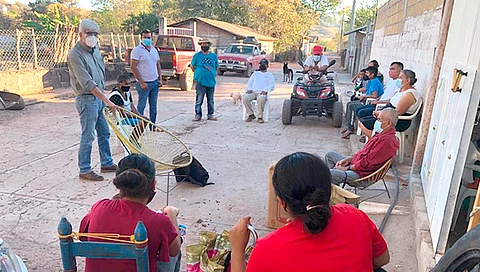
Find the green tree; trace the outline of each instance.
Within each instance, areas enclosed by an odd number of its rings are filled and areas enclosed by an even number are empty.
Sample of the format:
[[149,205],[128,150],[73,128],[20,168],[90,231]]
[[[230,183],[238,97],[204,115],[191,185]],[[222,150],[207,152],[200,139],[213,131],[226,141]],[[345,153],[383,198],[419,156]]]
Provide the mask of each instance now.
[[179,0],[179,8],[181,11],[181,17],[185,18],[198,17],[203,17],[211,19],[224,21],[241,25],[249,25],[251,17],[249,11],[247,3],[249,1],[239,0],[224,0],[220,1],[216,0],[206,0],[202,1],[190,0]]
[[126,19],[130,15],[138,15],[143,12],[144,13],[148,13],[152,12],[153,3],[152,0],[94,0],[93,3],[95,10],[92,15],[92,17],[99,25],[102,32],[121,32],[123,28],[122,24]]
[[[375,18],[376,12],[376,7],[374,3],[370,3],[372,4],[364,4],[355,10],[355,14],[354,29],[367,25],[369,21],[373,23]],[[340,16],[345,15],[343,16],[344,20],[344,31],[349,31],[350,29],[351,8],[349,7],[345,7],[339,14]]]
[[152,13],[140,13],[139,15],[135,15],[131,14],[128,19],[123,22],[122,25],[123,29],[128,32],[132,32],[135,34],[139,34],[142,30],[147,29],[152,29],[153,26],[157,26],[158,24],[158,16]]
[[78,18],[74,15],[73,18],[69,18],[66,14],[63,18],[61,14],[58,7],[54,5],[54,14],[50,15],[47,13],[43,14],[35,11],[33,12],[36,17],[36,21],[27,21],[22,24],[24,27],[33,28],[38,31],[42,30],[53,31],[57,26],[64,27],[77,26],[79,22]]

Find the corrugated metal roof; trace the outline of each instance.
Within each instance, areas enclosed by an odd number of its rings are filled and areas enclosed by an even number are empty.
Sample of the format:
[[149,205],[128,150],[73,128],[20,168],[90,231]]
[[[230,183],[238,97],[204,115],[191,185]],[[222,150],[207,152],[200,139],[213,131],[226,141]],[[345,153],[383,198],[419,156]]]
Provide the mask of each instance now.
[[228,32],[241,38],[246,38],[244,37],[252,36],[256,37],[260,41],[277,41],[277,38],[267,36],[259,33],[254,30],[247,27],[241,26],[226,22],[210,19],[200,17],[191,18],[186,20],[168,25],[168,27],[175,27],[177,26],[193,20],[200,21],[204,23],[218,28]]

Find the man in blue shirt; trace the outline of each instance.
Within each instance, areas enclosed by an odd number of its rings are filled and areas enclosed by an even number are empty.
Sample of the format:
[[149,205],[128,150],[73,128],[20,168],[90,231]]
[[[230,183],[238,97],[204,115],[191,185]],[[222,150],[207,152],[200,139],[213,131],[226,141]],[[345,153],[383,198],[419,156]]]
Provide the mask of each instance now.
[[354,113],[356,109],[363,105],[364,101],[365,103],[368,98],[373,98],[375,99],[383,95],[384,91],[383,85],[377,77],[378,68],[374,67],[368,67],[363,78],[367,82],[365,87],[358,90],[366,93],[360,97],[360,101],[352,101],[347,103],[346,111],[345,116],[344,122],[345,128],[342,132],[342,138],[347,140],[354,131]]
[[200,121],[202,117],[202,106],[205,94],[207,98],[208,114],[208,120],[216,121],[217,119],[213,116],[214,112],[214,91],[216,83],[216,73],[219,63],[217,55],[213,53],[209,52],[211,44],[210,40],[206,39],[202,39],[198,42],[201,47],[201,51],[195,54],[193,58],[192,57],[191,67],[194,72],[194,79],[196,82],[196,95],[195,116],[194,121]]

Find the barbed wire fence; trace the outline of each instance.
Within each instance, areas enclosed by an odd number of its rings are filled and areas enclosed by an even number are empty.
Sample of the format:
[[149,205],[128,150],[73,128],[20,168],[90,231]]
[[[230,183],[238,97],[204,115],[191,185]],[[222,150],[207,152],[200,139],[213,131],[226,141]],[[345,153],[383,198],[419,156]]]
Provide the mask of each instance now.
[[[69,51],[75,44],[78,40],[78,35],[74,28],[70,28],[62,31],[41,31],[37,32],[33,30],[8,30],[0,29],[0,72],[9,71],[15,71],[41,69],[52,69],[66,66],[67,56]],[[141,36],[132,34],[122,33],[102,33],[99,37],[99,48],[105,62],[125,61],[126,52],[137,45],[141,43]],[[155,45],[156,37],[155,36],[151,42]]]

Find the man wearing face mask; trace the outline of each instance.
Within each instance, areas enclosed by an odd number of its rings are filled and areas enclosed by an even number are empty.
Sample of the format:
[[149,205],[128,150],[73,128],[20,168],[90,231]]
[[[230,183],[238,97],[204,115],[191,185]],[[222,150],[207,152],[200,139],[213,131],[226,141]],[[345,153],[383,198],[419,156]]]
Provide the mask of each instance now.
[[[312,51],[312,55],[311,55],[305,60],[304,65],[304,70],[305,72],[316,73],[324,73],[327,71],[329,62],[328,63],[328,58],[324,55],[323,54],[323,47],[317,45],[313,47]],[[324,83],[328,82],[326,77],[327,76],[323,75],[320,80],[320,83]],[[308,81],[308,75],[305,75],[304,81]]]
[[157,49],[152,44],[152,33],[148,30],[144,30],[141,32],[142,38],[142,42],[131,51],[131,68],[133,74],[137,80],[136,88],[139,98],[137,108],[140,115],[143,115],[148,99],[149,105],[149,114],[150,120],[154,123],[156,123],[157,110],[158,90],[159,86],[162,86],[161,79],[161,68],[159,60],[159,55]]
[[97,46],[97,37],[100,31],[98,25],[92,20],[84,19],[79,26],[79,33],[80,39],[70,51],[67,57],[67,61],[70,77],[70,83],[76,95],[75,104],[80,117],[81,131],[81,139],[78,154],[79,178],[94,181],[102,181],[104,178],[92,171],[91,164],[91,158],[92,144],[97,133],[98,146],[100,155],[101,172],[115,172],[117,168],[112,159],[109,143],[110,134],[108,125],[102,113],[103,106],[109,106],[114,112],[115,106],[103,93],[105,86],[104,80],[105,74],[105,67],[103,59]]
[[377,119],[374,126],[375,134],[365,145],[362,149],[350,157],[346,157],[336,152],[332,151],[326,154],[325,161],[330,169],[332,177],[332,182],[337,185],[367,176],[379,169],[384,163],[395,156],[399,146],[399,142],[395,135],[395,127],[398,121],[398,112],[392,108],[386,108],[377,114]]
[[250,122],[256,118],[253,111],[252,102],[253,100],[257,100],[258,112],[258,123],[264,123],[263,116],[264,111],[268,93],[274,90],[275,86],[275,79],[272,73],[267,72],[268,65],[268,61],[264,58],[260,63],[259,71],[255,71],[251,76],[247,84],[246,92],[243,98],[243,103],[248,116],[245,122]]
[[216,82],[216,73],[219,63],[217,55],[209,51],[212,43],[207,39],[201,39],[198,44],[201,46],[201,51],[196,53],[192,59],[191,63],[191,67],[194,72],[194,79],[196,82],[196,94],[195,117],[193,121],[200,121],[202,117],[202,108],[204,97],[207,96],[207,109],[208,107],[207,119],[213,121],[218,120],[214,116],[214,94]]

